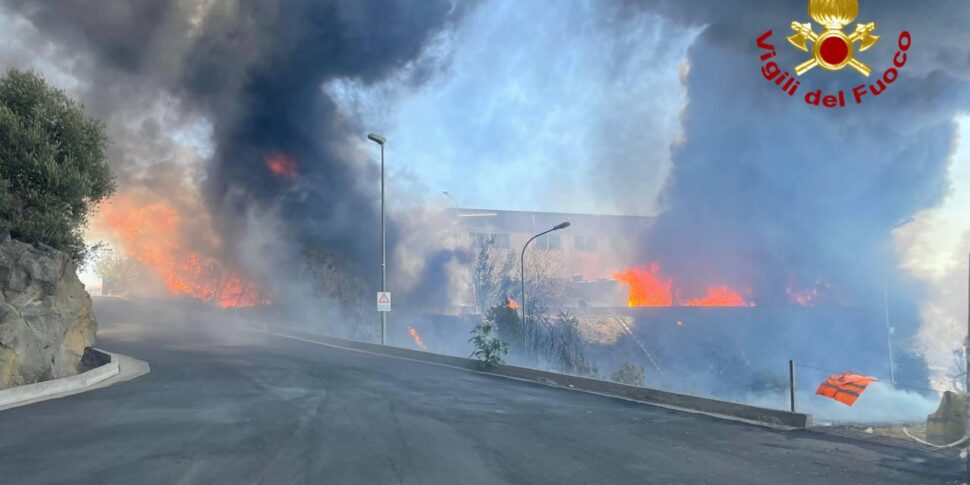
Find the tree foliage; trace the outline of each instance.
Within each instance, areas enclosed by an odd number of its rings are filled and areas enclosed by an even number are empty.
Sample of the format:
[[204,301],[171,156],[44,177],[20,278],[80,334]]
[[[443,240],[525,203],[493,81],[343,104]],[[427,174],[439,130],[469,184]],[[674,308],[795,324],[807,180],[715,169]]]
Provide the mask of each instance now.
[[475,346],[475,351],[472,352],[471,356],[479,360],[480,366],[486,370],[491,370],[503,362],[504,356],[508,354],[508,344],[499,338],[492,335],[494,328],[491,322],[486,320],[473,328],[472,333],[472,337],[468,340]]
[[14,238],[31,243],[42,243],[68,253],[78,264],[84,259],[85,249],[82,233],[92,209],[101,201],[113,193],[115,185],[106,160],[107,139],[103,124],[87,116],[79,103],[70,99],[61,91],[49,86],[36,73],[12,70],[0,81],[0,231],[8,231]]
[[310,245],[304,248],[304,261],[301,278],[309,284],[314,296],[322,299],[320,310],[325,314],[317,320],[342,323],[331,326],[328,330],[340,336],[366,341],[373,341],[379,338],[378,327],[372,323],[373,300],[369,298],[368,286],[362,277],[360,268],[346,255],[321,245]]
[[472,274],[475,292],[476,304],[479,312],[484,313],[492,306],[498,304],[504,304],[509,296],[517,292],[519,282],[516,271],[517,269],[515,255],[513,251],[496,248],[494,242],[494,238],[482,238],[478,244],[477,256]]
[[569,312],[561,311],[546,331],[546,345],[554,363],[558,366],[563,373],[585,376],[598,376],[598,368],[586,360],[585,353],[585,343],[579,331],[579,320]]
[[644,368],[641,366],[637,366],[628,362],[623,362],[618,370],[611,374],[610,380],[621,384],[643,387],[644,385]]
[[130,289],[130,283],[133,278],[135,269],[134,261],[130,258],[124,255],[107,248],[100,248],[93,254],[93,269],[96,275],[100,277],[102,281],[102,294],[107,295],[125,295]]
[[516,353],[523,353],[525,350],[525,329],[522,324],[518,311],[507,303],[493,306],[486,311],[485,317],[485,321],[489,322],[492,327],[494,327],[499,338],[510,345],[510,350]]
[[[484,239],[479,242],[476,261],[472,273],[477,305],[482,314],[495,305],[505,305],[509,297],[520,299],[521,277],[518,254],[512,250],[496,248],[493,239]],[[539,248],[532,246],[526,251],[524,272],[525,280],[527,313],[530,319],[547,313],[553,308],[562,307],[566,297],[569,276],[566,262],[560,251]]]
[[527,320],[523,322],[518,312],[510,303],[509,298],[513,295],[519,296],[521,275],[517,254],[513,251],[496,248],[490,239],[480,241],[477,258],[473,271],[477,304],[484,309],[485,318],[503,341],[508,344],[513,356],[527,365],[538,365],[544,363],[565,373],[587,376],[596,376],[599,370],[585,359],[585,343],[579,331],[579,320],[566,312],[550,315],[551,310],[564,306],[568,290],[568,266],[560,251],[530,247],[525,256],[525,275]]

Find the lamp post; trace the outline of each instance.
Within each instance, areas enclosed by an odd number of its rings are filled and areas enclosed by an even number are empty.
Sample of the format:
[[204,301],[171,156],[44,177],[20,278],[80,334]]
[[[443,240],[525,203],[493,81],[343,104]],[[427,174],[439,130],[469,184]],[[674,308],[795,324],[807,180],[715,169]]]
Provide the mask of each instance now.
[[520,275],[521,291],[520,295],[521,299],[522,317],[522,324],[526,325],[526,303],[524,277],[524,254],[529,244],[534,240],[548,233],[566,228],[570,226],[570,222],[566,221],[559,224],[550,229],[533,236],[527,241],[523,247],[520,258]]
[[457,248],[458,244],[458,240],[460,236],[460,222],[461,220],[458,213],[459,209],[459,205],[456,199],[446,190],[441,192],[454,204],[455,208],[455,220],[456,218],[455,227],[455,247]]
[[[368,139],[380,145],[381,151],[381,250],[382,292],[387,292],[386,265],[386,246],[385,223],[385,181],[384,148],[386,141],[384,137],[372,133],[366,136]],[[381,344],[386,345],[387,312],[381,311]]]
[[[890,316],[888,304],[887,271],[884,266],[883,271],[883,283],[884,303],[885,321],[887,329],[888,352],[890,368],[890,380],[891,384],[895,385],[895,374],[892,338],[894,330],[890,322]],[[890,230],[891,232],[897,229],[915,221],[914,217],[910,217],[893,226]]]
[[[968,329],[968,334],[965,343],[965,358],[966,362],[965,373],[965,390],[967,398],[965,408],[965,436],[970,436],[970,407],[970,265],[968,265]],[[968,483],[970,480],[970,441],[964,446],[968,454],[966,466]]]

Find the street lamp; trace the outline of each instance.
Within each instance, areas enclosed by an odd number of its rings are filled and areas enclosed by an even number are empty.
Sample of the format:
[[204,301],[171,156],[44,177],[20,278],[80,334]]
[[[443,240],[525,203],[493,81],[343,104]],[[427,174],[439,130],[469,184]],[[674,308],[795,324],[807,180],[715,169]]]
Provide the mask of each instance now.
[[[893,342],[892,344],[894,330],[891,324],[888,302],[887,275],[886,267],[883,267],[883,283],[884,303],[885,321],[887,329],[888,352],[890,368],[890,380],[891,384],[895,385],[895,369],[893,351]],[[890,230],[891,232],[915,221],[914,217],[910,217],[893,226]]]
[[520,295],[521,299],[522,317],[522,324],[526,325],[526,303],[524,277],[524,254],[529,244],[534,240],[548,233],[566,228],[570,226],[570,222],[566,221],[559,224],[550,229],[535,235],[528,240],[523,247],[520,258],[520,275],[521,291]]
[[[382,281],[382,292],[387,292],[386,263],[386,248],[385,225],[385,179],[384,156],[384,146],[386,142],[385,138],[374,133],[366,135],[368,139],[380,145],[381,149],[381,259]],[[381,311],[381,344],[386,346],[386,341],[387,311]]]
[[460,236],[460,222],[461,220],[458,213],[459,211],[459,205],[456,199],[446,190],[441,192],[454,204],[455,208],[455,220],[456,218],[455,227],[455,247],[457,248],[458,244],[458,240]]
[[[896,365],[893,356],[893,328],[889,321],[889,290],[886,288],[888,284],[886,281],[887,277],[887,272],[885,267],[882,268],[882,300],[883,308],[886,313],[886,339],[889,346],[889,383],[896,385]],[[892,232],[917,219],[910,217],[905,220],[900,222],[888,230]]]

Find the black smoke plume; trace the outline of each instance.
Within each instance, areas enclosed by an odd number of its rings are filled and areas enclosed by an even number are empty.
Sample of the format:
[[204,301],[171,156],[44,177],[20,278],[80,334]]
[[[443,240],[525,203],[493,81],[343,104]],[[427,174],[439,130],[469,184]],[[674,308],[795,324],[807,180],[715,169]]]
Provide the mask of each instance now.
[[[630,9],[647,8],[704,30],[689,51],[690,72],[685,81],[690,101],[683,115],[686,141],[673,149],[674,166],[661,197],[664,210],[646,243],[644,254],[663,263],[677,280],[696,283],[720,281],[751,288],[759,305],[786,305],[786,288],[811,288],[821,279],[831,285],[828,303],[867,309],[817,324],[830,328],[848,328],[863,341],[817,342],[819,361],[854,360],[887,376],[882,286],[886,281],[898,342],[906,342],[920,323],[915,298],[920,288],[897,271],[890,233],[896,224],[941,201],[946,189],[946,167],[955,143],[955,116],[970,109],[970,44],[961,19],[970,18],[970,4],[962,1],[944,1],[921,4],[899,1],[861,1],[858,22],[878,22],[879,45],[858,56],[874,69],[868,80],[850,69],[835,73],[815,69],[802,77],[799,93],[791,98],[763,77],[756,39],[770,28],[779,66],[788,71],[809,56],[787,43],[790,21],[810,22],[805,2],[712,1],[708,2],[631,2]],[[905,30],[913,35],[907,63],[894,84],[878,97],[868,95],[858,107],[851,100],[851,89],[860,83],[874,83],[893,62],[899,34]],[[851,103],[843,109],[828,109],[805,105],[804,94],[817,88],[828,94],[844,89]],[[764,348],[768,351],[777,345],[806,345],[776,342]],[[918,368],[911,379],[920,379]]]
[[[299,273],[304,247],[320,247],[345,270],[362,275],[372,290],[379,282],[378,170],[372,162],[377,151],[361,154],[348,149],[348,140],[365,136],[368,129],[341,117],[323,86],[334,79],[349,79],[366,83],[377,82],[415,59],[429,38],[460,16],[462,9],[447,1],[425,0],[324,1],[298,0],[274,2],[240,0],[227,2],[145,1],[106,4],[98,1],[44,2],[9,0],[5,6],[63,45],[75,47],[73,56],[93,56],[95,68],[85,74],[102,94],[105,110],[157,92],[132,86],[153,86],[178,98],[180,108],[211,120],[215,149],[200,185],[229,260],[278,283]],[[295,167],[295,177],[276,177],[268,170],[267,159],[281,156]],[[388,240],[392,249],[398,230],[390,220]]]

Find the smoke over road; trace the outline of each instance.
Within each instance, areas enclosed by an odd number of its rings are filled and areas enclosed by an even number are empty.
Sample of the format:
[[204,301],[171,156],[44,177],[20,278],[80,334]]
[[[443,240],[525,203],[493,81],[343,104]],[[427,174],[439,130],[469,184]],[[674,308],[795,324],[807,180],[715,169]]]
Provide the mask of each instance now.
[[[660,214],[634,265],[647,268],[657,262],[682,295],[703,299],[712,284],[732,290],[730,300],[760,307],[842,305],[853,309],[821,323],[828,331],[848,327],[865,342],[799,342],[837,355],[854,349],[858,364],[886,373],[884,300],[889,308],[903,365],[899,381],[923,382],[926,372],[911,352],[925,287],[898,268],[891,235],[897,223],[940,203],[948,191],[947,169],[955,144],[955,119],[970,109],[970,43],[963,19],[970,17],[967,1],[947,0],[920,7],[900,0],[860,2],[859,22],[877,21],[882,41],[863,55],[877,76],[892,63],[898,32],[909,31],[914,39],[908,61],[891,90],[858,106],[826,111],[787,96],[762,77],[756,38],[771,28],[780,66],[795,66],[805,57],[784,40],[791,20],[808,21],[806,2],[704,1],[655,1],[586,5],[491,1],[470,6],[443,1],[136,2],[109,10],[94,2],[36,2],[5,0],[11,32],[19,32],[39,58],[58,59],[71,88],[115,130],[114,164],[123,184],[147,198],[167,199],[183,217],[186,244],[268,286],[277,295],[303,296],[303,289],[291,287],[310,246],[320,265],[342,275],[374,275],[323,285],[335,300],[369,297],[378,276],[376,150],[365,152],[360,138],[375,126],[387,130],[402,166],[398,184],[463,185],[467,203],[511,208]],[[405,222],[399,214],[390,226],[394,275],[435,305],[454,297],[453,284],[469,256],[429,246],[451,238],[420,200]],[[856,71],[826,72],[817,69],[802,76],[802,92],[849,90],[863,80]],[[10,53],[14,66],[27,63]]]

